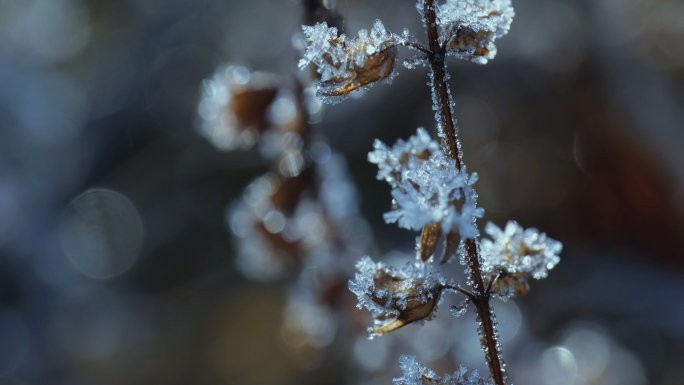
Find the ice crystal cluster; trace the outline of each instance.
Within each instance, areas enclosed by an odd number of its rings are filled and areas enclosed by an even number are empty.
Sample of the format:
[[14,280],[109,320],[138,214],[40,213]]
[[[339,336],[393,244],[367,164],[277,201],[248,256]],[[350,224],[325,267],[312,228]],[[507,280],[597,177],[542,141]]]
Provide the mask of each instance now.
[[440,152],[439,145],[429,137],[430,136],[424,128],[419,127],[416,135],[410,137],[407,142],[400,138],[391,148],[377,138],[373,144],[374,150],[368,154],[368,160],[372,163],[377,164],[379,168],[377,179],[386,181],[395,189],[402,180],[402,172],[406,170],[406,165],[410,156],[427,159],[432,155]]
[[545,233],[541,233],[535,228],[523,229],[516,221],[509,221],[503,230],[489,221],[484,230],[492,239],[481,239],[481,254],[483,261],[481,265],[483,273],[502,272],[494,289],[494,293],[506,298],[518,294],[525,294],[529,289],[527,282],[528,277],[539,279],[547,277],[548,273],[560,260],[559,254],[562,250],[561,242],[548,238]]
[[365,307],[374,314],[375,326],[368,329],[370,338],[383,334],[414,322],[421,322],[432,319],[436,310],[442,299],[441,294],[446,287],[453,287],[453,283],[447,281],[446,277],[432,270],[431,264],[427,264],[421,261],[409,262],[404,268],[400,269],[385,266],[382,262],[375,263],[370,257],[366,256],[356,264],[357,272],[354,280],[349,280],[349,288],[358,298],[357,308]]
[[466,377],[467,368],[462,365],[451,375],[446,373],[440,377],[435,371],[424,366],[418,363],[414,355],[402,355],[399,359],[400,367],[403,372],[403,377],[393,379],[393,385],[493,385],[492,380],[481,378],[476,368]]
[[374,145],[375,150],[369,154],[369,161],[379,166],[378,179],[388,181],[393,188],[392,193],[394,209],[383,216],[388,224],[397,222],[400,227],[413,230],[420,230],[427,225],[439,223],[443,232],[447,233],[456,228],[463,239],[476,237],[477,233],[474,223],[475,219],[483,216],[485,210],[476,207],[476,194],[472,185],[478,178],[477,173],[468,175],[464,166],[460,171],[456,166],[455,160],[450,160],[440,151],[437,142],[430,139],[426,131],[419,127],[417,134],[406,141],[399,140],[392,148],[377,140]]
[[347,38],[345,34],[339,35],[336,27],[328,27],[326,22],[319,23],[314,26],[302,26],[306,39],[310,43],[299,62],[299,67],[304,68],[310,63],[314,63],[321,78],[317,82],[317,96],[323,101],[330,104],[335,104],[340,102],[348,96],[350,92],[360,88],[368,88],[377,82],[390,83],[395,75],[397,45],[406,45],[415,42],[406,28],[401,36],[387,31],[380,20],[376,20],[370,32],[365,29],[360,30],[357,37]]
[[494,41],[508,33],[514,15],[514,11],[510,0],[447,0],[445,4],[436,6],[437,23],[440,35],[440,43],[446,47],[446,54],[458,58],[484,64],[495,57],[497,51]]

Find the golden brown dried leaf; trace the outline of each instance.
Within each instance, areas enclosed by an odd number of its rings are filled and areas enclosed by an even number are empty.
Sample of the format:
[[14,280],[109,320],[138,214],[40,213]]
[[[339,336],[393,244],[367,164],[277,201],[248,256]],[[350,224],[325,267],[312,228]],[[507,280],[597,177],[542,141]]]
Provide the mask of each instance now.
[[[396,47],[391,46],[381,51],[368,56],[362,66],[358,66],[351,58],[348,63],[340,63],[334,64],[332,58],[328,55],[325,59],[337,68],[343,65],[349,67],[349,71],[345,77],[337,76],[332,78],[321,83],[322,87],[319,91],[321,95],[330,97],[339,96],[343,96],[355,90],[370,84],[388,79],[390,78],[394,70],[397,51]],[[365,47],[360,48],[365,50]]]
[[453,230],[446,235],[445,240],[445,245],[443,253],[440,259],[440,264],[443,264],[450,260],[456,253],[460,244],[461,238],[458,232]]
[[449,41],[447,48],[455,48],[476,47],[473,56],[485,56],[491,51],[482,44],[487,43],[490,36],[494,32],[482,30],[476,32],[471,29],[467,28],[457,30],[453,39]]
[[421,303],[420,299],[416,300],[409,300],[408,302],[407,309],[403,311],[391,321],[379,327],[373,328],[369,331],[373,334],[384,334],[402,327],[416,321],[420,321],[430,316],[434,308],[437,303],[438,297],[429,298],[426,303]]
[[[439,286],[427,289],[420,279],[413,279],[409,281],[406,278],[396,277],[383,270],[378,270],[374,278],[374,284],[377,289],[386,289],[385,292],[393,296],[394,300],[401,298],[406,298],[406,306],[401,306],[395,301],[388,301],[390,297],[373,295],[372,300],[379,305],[384,307],[389,302],[391,302],[390,308],[396,311],[399,314],[379,315],[375,316],[376,321],[382,321],[380,326],[370,330],[371,334],[383,334],[397,329],[413,322],[429,319],[435,309],[441,294],[442,288],[443,287]],[[407,286],[408,282],[412,283]]]
[[441,237],[442,233],[441,223],[437,223],[424,226],[422,231],[418,252],[419,257],[422,261],[426,261],[433,255],[439,239]]

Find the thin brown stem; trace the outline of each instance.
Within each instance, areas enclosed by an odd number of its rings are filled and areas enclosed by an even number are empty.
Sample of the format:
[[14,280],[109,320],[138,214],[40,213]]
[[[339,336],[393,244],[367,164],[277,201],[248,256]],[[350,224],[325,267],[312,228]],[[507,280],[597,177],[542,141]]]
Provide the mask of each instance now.
[[470,271],[470,275],[477,298],[472,302],[476,305],[477,320],[479,324],[478,331],[480,333],[482,346],[485,351],[485,357],[492,376],[497,385],[505,385],[506,374],[498,340],[498,335],[493,312],[489,304],[490,295],[488,289],[485,287],[481,272],[480,262],[476,243],[474,239],[469,239],[465,242]]
[[[445,60],[445,48],[439,44],[439,33],[437,25],[434,0],[424,0],[423,20],[426,25],[430,51],[429,57],[431,68],[433,104],[437,107],[436,116],[439,132],[442,139],[442,148],[446,156],[456,161],[455,165],[460,171],[463,165],[457,134],[457,129],[452,110],[452,100],[447,81],[448,77]],[[505,385],[506,375],[498,341],[494,315],[489,305],[489,291],[485,286],[481,271],[478,249],[475,239],[467,239],[465,243],[468,264],[470,269],[470,277],[475,295],[472,299],[475,305],[482,344],[485,351],[485,358],[495,384],[500,385]]]
[[455,290],[465,295],[471,299],[472,300],[473,300],[477,299],[477,295],[476,295],[465,289],[459,286],[445,285],[444,288]]
[[430,51],[429,57],[431,65],[431,70],[433,99],[433,103],[438,105],[437,117],[438,129],[442,138],[442,148],[446,156],[452,159],[456,160],[456,166],[460,171],[462,162],[460,158],[459,145],[457,138],[457,131],[451,107],[452,101],[447,81],[448,77],[448,73],[446,69],[445,54],[445,50],[439,45],[439,34],[436,21],[436,14],[434,6],[434,0],[426,0],[424,4],[424,22],[427,27],[427,31]]

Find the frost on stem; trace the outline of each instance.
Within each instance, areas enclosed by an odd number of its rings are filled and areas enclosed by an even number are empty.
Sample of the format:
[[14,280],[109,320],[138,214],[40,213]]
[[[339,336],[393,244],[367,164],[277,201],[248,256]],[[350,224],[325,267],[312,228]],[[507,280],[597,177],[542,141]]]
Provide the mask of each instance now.
[[255,142],[257,137],[272,125],[269,115],[269,111],[277,95],[280,86],[277,75],[260,72],[251,72],[244,67],[236,66],[223,66],[218,68],[213,76],[209,79],[204,80],[201,87],[201,96],[197,111],[198,117],[195,126],[199,133],[210,141],[213,145],[222,150],[230,150],[240,147],[251,147]]
[[477,370],[473,369],[466,379],[467,368],[462,365],[451,375],[447,373],[440,377],[434,370],[427,368],[417,362],[415,355],[402,355],[399,359],[400,367],[404,374],[402,377],[393,379],[393,385],[494,385],[490,379],[481,378]]
[[446,54],[462,59],[484,64],[495,57],[497,51],[494,41],[507,34],[515,13],[510,0],[448,0],[445,4],[436,6],[436,19],[438,24],[440,45],[446,47]]
[[390,83],[396,74],[394,70],[396,63],[397,45],[414,43],[413,38],[406,33],[400,36],[387,31],[380,20],[376,20],[370,33],[365,29],[359,30],[358,37],[348,38],[343,34],[338,36],[337,28],[333,27],[329,28],[325,22],[319,23],[314,26],[302,26],[305,36],[310,43],[299,63],[299,67],[303,68],[312,62],[319,67],[317,71],[321,74],[321,78],[316,83],[318,98],[326,103],[336,104],[348,97],[350,92],[360,88],[368,88],[377,82]]
[[482,239],[481,244],[481,253],[483,261],[481,265],[483,273],[500,272],[492,287],[492,292],[503,299],[507,299],[514,295],[524,295],[530,290],[527,280],[530,276],[536,279],[546,278],[549,272],[560,260],[558,255],[562,250],[562,243],[547,237],[545,233],[539,233],[537,229],[533,228],[524,229],[514,221],[509,221],[503,230],[490,222],[485,226],[485,231],[492,239]]
[[459,317],[465,314],[467,310],[467,308],[470,302],[470,298],[466,297],[462,302],[462,303],[457,306],[451,306],[450,309],[452,313],[455,317]]
[[395,330],[410,323],[427,321],[433,319],[437,308],[441,301],[443,291],[455,286],[453,282],[448,282],[444,276],[432,270],[431,265],[418,261],[408,263],[405,267],[399,270],[393,267],[387,267],[381,262],[375,263],[370,257],[366,256],[357,263],[356,267],[359,272],[355,274],[355,279],[349,281],[349,288],[357,297],[359,301],[357,308],[365,307],[373,313],[375,326],[368,329],[370,338]]

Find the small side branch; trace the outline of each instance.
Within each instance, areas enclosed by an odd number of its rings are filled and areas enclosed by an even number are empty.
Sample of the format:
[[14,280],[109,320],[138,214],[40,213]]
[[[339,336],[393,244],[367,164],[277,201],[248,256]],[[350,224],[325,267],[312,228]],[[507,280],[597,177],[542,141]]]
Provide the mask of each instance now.
[[465,289],[459,286],[446,285],[445,288],[455,290],[465,295],[471,299],[472,300],[476,300],[478,296]]
[[432,51],[429,50],[429,49],[418,42],[412,41],[405,41],[407,42],[403,42],[400,44],[414,49],[415,49],[424,53],[428,55],[432,55]]

